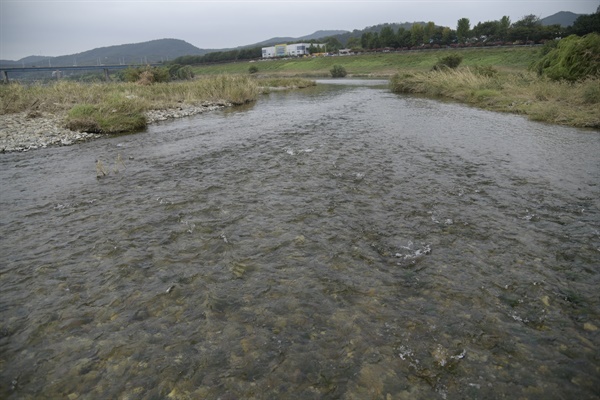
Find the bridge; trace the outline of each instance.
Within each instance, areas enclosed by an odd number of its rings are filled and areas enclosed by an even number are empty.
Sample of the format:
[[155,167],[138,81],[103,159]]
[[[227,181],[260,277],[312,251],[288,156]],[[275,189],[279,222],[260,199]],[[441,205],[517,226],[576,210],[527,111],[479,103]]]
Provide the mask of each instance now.
[[[102,70],[107,81],[109,80],[109,70],[120,70],[135,67],[139,67],[144,65],[99,65],[95,66],[59,66],[51,67],[53,66],[35,67],[37,66],[29,67],[0,67],[0,75],[3,83],[9,83],[9,78],[8,76],[9,72],[24,72],[65,71],[70,71],[77,70],[75,71],[94,70]],[[149,66],[161,66],[164,64],[143,64]]]

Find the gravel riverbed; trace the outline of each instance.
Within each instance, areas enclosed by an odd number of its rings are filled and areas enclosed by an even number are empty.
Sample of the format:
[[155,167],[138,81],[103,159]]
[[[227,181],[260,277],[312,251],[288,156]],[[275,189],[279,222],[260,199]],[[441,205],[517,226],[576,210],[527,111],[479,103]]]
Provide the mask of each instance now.
[[[74,131],[64,128],[66,113],[33,113],[24,112],[11,114],[0,115],[0,153],[19,151],[27,151],[50,146],[65,146],[105,136],[101,134]],[[161,110],[151,110],[146,113],[147,122],[150,124],[171,119],[184,117],[215,110],[233,105],[227,102],[207,102],[200,105],[183,105],[179,107]]]

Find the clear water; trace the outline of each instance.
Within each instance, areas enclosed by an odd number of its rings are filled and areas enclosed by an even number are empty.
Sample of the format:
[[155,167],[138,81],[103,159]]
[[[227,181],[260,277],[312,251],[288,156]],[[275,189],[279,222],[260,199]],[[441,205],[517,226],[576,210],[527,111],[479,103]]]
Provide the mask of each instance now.
[[[103,139],[75,146],[0,155],[0,397],[8,399],[160,399],[484,399],[597,399],[600,391],[600,137],[597,132],[532,123],[520,117],[487,112],[463,106],[389,93],[384,82],[326,81],[314,88],[268,95],[250,106],[164,123],[139,134]],[[100,159],[108,175],[97,180],[95,161]]]

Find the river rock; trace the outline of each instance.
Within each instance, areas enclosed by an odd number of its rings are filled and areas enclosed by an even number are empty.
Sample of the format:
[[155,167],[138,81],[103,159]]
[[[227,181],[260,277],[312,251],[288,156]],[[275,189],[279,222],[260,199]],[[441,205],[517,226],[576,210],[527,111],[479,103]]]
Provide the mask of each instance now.
[[[101,134],[73,131],[64,127],[65,113],[54,114],[37,112],[33,114],[25,112],[0,115],[0,152],[26,151],[51,146],[66,146],[105,136]],[[151,110],[146,113],[147,123],[151,124],[160,121],[189,116],[226,107],[233,105],[225,101],[207,102],[198,105],[183,105],[179,107],[160,110]]]
[[63,127],[64,114],[39,113],[34,115],[23,112],[21,113],[0,115],[0,152],[25,151],[55,145],[61,146],[68,145],[84,141],[101,136],[102,135],[72,131]]

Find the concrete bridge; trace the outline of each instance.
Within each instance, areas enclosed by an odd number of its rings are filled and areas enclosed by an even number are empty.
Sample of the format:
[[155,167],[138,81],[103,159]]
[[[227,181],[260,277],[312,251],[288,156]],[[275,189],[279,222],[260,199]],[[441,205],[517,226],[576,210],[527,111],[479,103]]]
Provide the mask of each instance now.
[[80,71],[89,70],[103,70],[106,81],[110,80],[109,75],[109,70],[119,70],[144,66],[161,66],[164,64],[146,64],[142,65],[108,65],[86,66],[57,66],[53,67],[49,66],[45,67],[0,67],[0,75],[3,83],[9,83],[9,72],[23,72],[64,71],[71,71],[76,70]]

